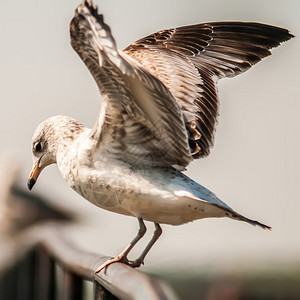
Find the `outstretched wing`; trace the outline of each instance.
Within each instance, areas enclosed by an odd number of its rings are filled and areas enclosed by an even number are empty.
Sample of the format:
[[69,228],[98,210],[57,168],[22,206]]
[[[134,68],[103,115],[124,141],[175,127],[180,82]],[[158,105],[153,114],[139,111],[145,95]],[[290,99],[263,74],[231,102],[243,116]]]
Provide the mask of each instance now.
[[97,8],[92,6],[91,2],[85,1],[76,9],[75,15],[70,24],[71,44],[91,72],[101,92],[101,107],[97,122],[91,132],[91,136],[96,142],[96,149],[102,153],[123,160],[132,164],[163,166],[177,165],[184,168],[192,159],[184,119],[180,107],[164,84],[130,57],[117,49],[109,27],[104,23],[103,16],[97,12]]
[[271,54],[270,49],[293,37],[287,30],[267,25],[256,23],[232,22],[218,22],[193,25],[172,29],[159,31],[140,40],[127,47],[124,51],[136,60],[145,68],[162,81],[172,94],[181,108],[184,114],[189,135],[189,142],[194,159],[208,155],[212,146],[218,113],[219,104],[216,86],[218,79],[225,77],[233,77],[245,71],[265,57]]

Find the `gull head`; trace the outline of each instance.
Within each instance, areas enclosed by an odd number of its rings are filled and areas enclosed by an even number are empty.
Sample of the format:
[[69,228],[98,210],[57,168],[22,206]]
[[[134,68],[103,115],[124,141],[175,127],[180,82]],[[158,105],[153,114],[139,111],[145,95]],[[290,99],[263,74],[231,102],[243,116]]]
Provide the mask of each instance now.
[[31,190],[35,184],[42,170],[47,166],[51,164],[56,163],[56,157],[58,152],[69,146],[76,137],[83,131],[84,127],[79,123],[75,120],[69,117],[63,116],[55,116],[49,118],[40,124],[35,131],[32,140],[33,167],[29,177],[27,185],[29,190]]

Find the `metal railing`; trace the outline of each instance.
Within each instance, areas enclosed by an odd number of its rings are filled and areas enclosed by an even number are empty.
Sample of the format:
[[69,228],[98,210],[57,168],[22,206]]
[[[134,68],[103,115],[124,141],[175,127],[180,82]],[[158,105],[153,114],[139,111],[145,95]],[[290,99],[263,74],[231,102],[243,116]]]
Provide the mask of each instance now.
[[[59,225],[48,223],[41,227],[29,230],[17,238],[17,242],[4,241],[5,245],[1,242],[1,249],[6,248],[1,254],[0,267],[0,299],[11,300],[69,300],[92,299],[97,300],[108,299],[177,299],[176,295],[167,284],[156,278],[121,263],[116,263],[108,266],[106,274],[102,271],[96,275],[95,270],[110,257],[84,252],[72,245],[60,234]],[[87,282],[93,282],[93,291],[88,293]]]

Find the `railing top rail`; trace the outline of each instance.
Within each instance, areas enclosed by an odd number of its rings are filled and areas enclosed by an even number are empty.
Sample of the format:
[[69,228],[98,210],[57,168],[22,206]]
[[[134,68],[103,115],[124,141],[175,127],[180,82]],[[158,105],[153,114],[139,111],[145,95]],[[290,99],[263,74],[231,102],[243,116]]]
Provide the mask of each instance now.
[[[99,266],[109,258],[98,254],[85,252],[77,248],[68,241],[61,232],[59,225],[48,223],[47,226],[26,233],[27,237],[20,237],[19,243],[26,241],[27,245],[27,249],[34,247],[34,245],[41,245],[48,253],[52,257],[67,270],[82,277],[87,280],[94,281],[94,280],[117,297],[121,299],[142,299],[146,300],[161,299],[177,299],[172,289],[165,283],[152,276],[148,275],[121,263],[115,263],[109,266],[106,273],[103,271],[97,274],[95,272]],[[29,246],[30,242],[33,245]]]

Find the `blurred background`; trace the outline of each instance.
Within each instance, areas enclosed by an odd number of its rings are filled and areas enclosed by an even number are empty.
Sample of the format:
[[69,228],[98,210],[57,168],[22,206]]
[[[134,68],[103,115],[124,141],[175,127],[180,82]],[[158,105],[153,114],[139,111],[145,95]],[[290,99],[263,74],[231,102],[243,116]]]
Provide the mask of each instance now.
[[[97,2],[121,50],[135,40],[161,29],[202,22],[231,20],[261,22],[289,29],[297,37],[273,50],[273,54],[245,73],[233,79],[224,79],[219,82],[220,114],[214,148],[209,157],[192,163],[186,174],[214,192],[226,203],[241,214],[272,226],[271,233],[230,219],[207,219],[176,227],[163,225],[163,235],[146,258],[144,270],[165,277],[172,282],[176,282],[177,274],[184,274],[187,284],[195,283],[200,277],[218,283],[219,277],[240,278],[242,273],[252,279],[255,274],[272,274],[287,283],[300,277],[300,197],[300,143],[299,139],[300,121],[299,61],[300,5],[299,0],[212,0],[208,1],[190,0],[180,1],[102,0]],[[79,0],[60,1],[17,0],[0,2],[0,78],[1,84],[0,153],[3,158],[8,156],[20,166],[17,185],[25,190],[28,176],[32,166],[31,149],[31,137],[37,125],[48,117],[59,114],[71,116],[89,127],[93,127],[100,104],[100,98],[96,85],[88,71],[69,44],[69,24]],[[69,188],[54,164],[43,171],[32,193],[46,196],[53,206],[80,216],[80,222],[65,227],[65,235],[81,248],[113,256],[118,254],[136,234],[138,227],[136,219],[111,213],[97,208],[82,198]],[[153,225],[148,223],[149,233],[141,244],[132,253],[132,258],[138,255],[152,234]]]

